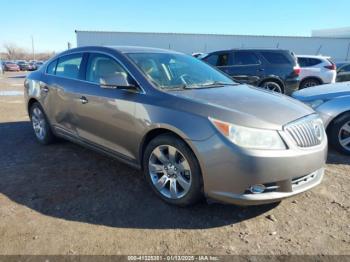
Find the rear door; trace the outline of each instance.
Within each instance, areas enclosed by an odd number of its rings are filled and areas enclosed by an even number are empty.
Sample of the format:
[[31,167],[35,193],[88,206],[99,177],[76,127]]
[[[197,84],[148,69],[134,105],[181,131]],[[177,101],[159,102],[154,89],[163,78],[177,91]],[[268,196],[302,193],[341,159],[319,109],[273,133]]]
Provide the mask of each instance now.
[[76,54],[72,54],[63,56],[50,63],[47,68],[45,76],[40,83],[41,94],[45,97],[43,101],[45,110],[52,122],[53,127],[59,132],[69,135],[76,135],[76,130],[75,126],[76,122],[75,113],[75,94],[81,85],[82,74],[81,67],[83,59],[83,53]]

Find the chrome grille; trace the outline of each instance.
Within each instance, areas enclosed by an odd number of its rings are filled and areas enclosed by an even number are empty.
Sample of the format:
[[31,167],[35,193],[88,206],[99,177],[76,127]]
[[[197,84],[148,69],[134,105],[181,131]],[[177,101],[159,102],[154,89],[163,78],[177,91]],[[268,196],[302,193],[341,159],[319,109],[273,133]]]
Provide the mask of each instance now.
[[323,123],[321,119],[315,116],[309,116],[296,121],[289,124],[285,126],[285,130],[289,136],[290,136],[297,146],[305,148],[306,147],[310,147],[315,146],[320,144],[324,138],[325,134]]

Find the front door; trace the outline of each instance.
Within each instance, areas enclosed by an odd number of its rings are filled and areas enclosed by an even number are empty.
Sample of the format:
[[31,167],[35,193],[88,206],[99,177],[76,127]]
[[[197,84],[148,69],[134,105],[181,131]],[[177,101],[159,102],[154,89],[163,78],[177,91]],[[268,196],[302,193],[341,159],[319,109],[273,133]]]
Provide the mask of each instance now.
[[223,68],[223,71],[230,75],[234,80],[240,83],[244,83],[249,84],[256,85],[259,81],[263,69],[261,66],[261,62],[257,56],[253,52],[249,51],[234,51],[232,54],[232,58],[230,62],[230,66]]
[[128,74],[119,63],[111,57],[103,54],[96,53],[91,53],[89,56],[86,69],[86,82],[83,87],[76,94],[76,105],[77,129],[78,135],[81,139],[117,153],[128,158],[134,159],[137,157],[130,150],[130,144],[134,135],[133,130],[137,130],[135,126],[134,114],[135,110],[135,102],[141,94],[137,92],[109,87],[101,85],[107,79],[119,74]]

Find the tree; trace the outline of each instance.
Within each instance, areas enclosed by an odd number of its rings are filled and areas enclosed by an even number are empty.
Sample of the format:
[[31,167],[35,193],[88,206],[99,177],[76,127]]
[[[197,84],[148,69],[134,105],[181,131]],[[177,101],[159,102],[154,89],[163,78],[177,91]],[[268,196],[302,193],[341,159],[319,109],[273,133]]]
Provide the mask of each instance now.
[[14,60],[23,58],[26,52],[21,48],[17,47],[15,44],[11,43],[5,43],[3,46],[5,50],[6,58],[10,60]]

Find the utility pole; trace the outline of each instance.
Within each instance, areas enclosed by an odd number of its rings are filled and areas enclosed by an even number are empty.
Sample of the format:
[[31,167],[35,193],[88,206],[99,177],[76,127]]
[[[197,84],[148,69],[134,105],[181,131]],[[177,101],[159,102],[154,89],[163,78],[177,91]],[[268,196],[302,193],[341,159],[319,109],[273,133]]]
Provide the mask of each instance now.
[[32,44],[32,59],[35,60],[35,55],[34,44],[34,40],[33,36],[31,36]]

